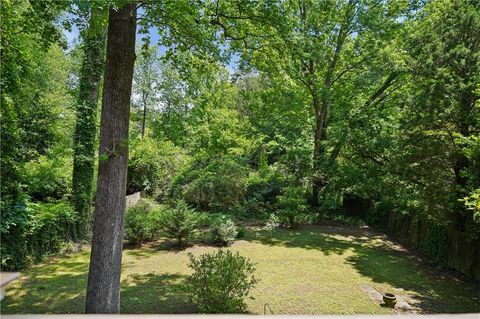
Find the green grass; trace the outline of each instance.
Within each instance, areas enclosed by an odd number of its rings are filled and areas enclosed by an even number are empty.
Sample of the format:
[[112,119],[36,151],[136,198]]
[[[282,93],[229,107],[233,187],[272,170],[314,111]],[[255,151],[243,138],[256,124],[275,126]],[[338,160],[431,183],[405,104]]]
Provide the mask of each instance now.
[[[268,304],[274,313],[305,314],[333,313],[337,314],[370,313],[390,313],[389,309],[381,306],[360,289],[359,285],[370,285],[381,292],[390,291],[404,295],[421,312],[429,313],[440,312],[480,312],[480,290],[478,285],[453,278],[446,273],[437,271],[422,264],[415,258],[379,234],[355,227],[312,227],[299,230],[277,230],[271,240],[266,233],[259,231],[248,231],[245,240],[238,241],[229,248],[253,260],[256,264],[256,276],[261,280],[250,294],[255,298],[247,301],[249,313],[263,313],[264,305]],[[182,288],[183,281],[189,273],[187,252],[199,255],[218,248],[198,245],[179,251],[171,250],[162,242],[140,248],[124,250],[122,281],[121,313],[193,313],[197,308],[189,301]],[[23,277],[8,290],[6,299],[1,303],[1,313],[81,313],[84,308],[89,252],[85,251],[68,257],[53,258],[47,262],[31,268]]]

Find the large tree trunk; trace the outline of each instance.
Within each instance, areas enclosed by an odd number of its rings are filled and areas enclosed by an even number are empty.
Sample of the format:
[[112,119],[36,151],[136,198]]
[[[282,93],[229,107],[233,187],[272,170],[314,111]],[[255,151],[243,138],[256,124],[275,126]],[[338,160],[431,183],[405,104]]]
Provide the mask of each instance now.
[[99,93],[99,87],[103,70],[104,58],[104,53],[106,41],[106,26],[107,10],[93,8],[91,12],[88,29],[86,30],[83,38],[84,56],[80,78],[80,89],[79,93],[76,118],[73,171],[72,186],[72,202],[76,211],[78,212],[79,217],[72,235],[75,238],[85,238],[88,233],[91,222],[91,198],[94,174],[95,145],[97,112],[97,105]]
[[[330,91],[332,84],[334,73],[346,35],[345,30],[344,32],[345,26],[343,23],[338,31],[335,49],[324,78],[323,88],[320,101],[319,102],[318,92],[315,88],[312,92],[313,106],[316,118],[316,122],[314,140],[313,165],[312,192],[312,197],[311,202],[312,206],[318,206],[318,198],[320,190],[324,184],[324,180],[320,176],[320,156],[322,152],[321,147],[321,142],[325,139],[326,133],[326,122],[330,101]],[[313,65],[311,61],[311,68],[313,71]],[[352,0],[349,3],[350,6],[353,2]]]
[[136,10],[135,3],[129,3],[118,9],[110,9],[109,18],[107,51],[101,119],[98,178],[93,229],[92,247],[88,280],[86,307],[86,313],[118,313],[120,309],[120,282],[122,251],[123,219],[126,204],[125,200],[127,176],[128,146],[128,135],[132,81],[135,56]]

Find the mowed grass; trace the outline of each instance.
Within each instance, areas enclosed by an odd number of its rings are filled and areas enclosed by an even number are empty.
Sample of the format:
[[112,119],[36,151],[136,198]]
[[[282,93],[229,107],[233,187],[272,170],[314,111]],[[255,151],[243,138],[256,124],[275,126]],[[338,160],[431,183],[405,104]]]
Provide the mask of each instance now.
[[[386,313],[393,312],[373,300],[361,289],[359,285],[370,285],[380,292],[393,292],[401,295],[420,312],[428,313],[443,312],[453,313],[464,312],[480,312],[480,288],[478,284],[461,280],[423,265],[420,261],[384,236],[366,229],[328,226],[311,226],[298,230],[278,229],[271,239],[266,232],[252,230],[248,232],[245,239],[235,242],[229,249],[249,258],[256,263],[256,276],[260,281],[251,292],[252,299],[248,299],[248,312],[257,314],[270,313],[268,307],[276,314],[325,314]],[[121,313],[196,313],[196,307],[189,300],[184,291],[184,280],[190,272],[188,265],[188,252],[197,255],[214,251],[219,248],[198,245],[179,251],[169,248],[165,242],[161,241],[138,248],[124,250],[123,261],[121,307]],[[84,308],[89,256],[89,250],[71,256],[54,258],[25,272],[22,279],[13,284],[1,306],[1,313],[82,313]]]

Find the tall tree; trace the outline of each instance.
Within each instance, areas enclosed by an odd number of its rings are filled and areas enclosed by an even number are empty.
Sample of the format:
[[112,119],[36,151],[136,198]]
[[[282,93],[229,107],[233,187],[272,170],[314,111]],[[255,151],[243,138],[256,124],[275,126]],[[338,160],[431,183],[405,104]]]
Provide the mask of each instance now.
[[[93,228],[93,234],[87,293],[86,313],[115,313],[119,311],[120,301],[120,277],[122,250],[123,220],[125,209],[125,198],[127,179],[129,113],[135,55],[136,13],[136,2],[120,1],[109,12],[108,32],[100,131],[99,164]],[[214,44],[216,33],[211,27],[200,2],[182,1],[160,1],[147,0],[141,2],[145,13],[140,21],[140,33],[147,34],[150,27],[156,26],[159,31],[162,44],[170,47],[169,56],[179,51],[206,51],[215,55],[220,50]]]
[[159,102],[158,93],[158,88],[161,75],[159,66],[160,62],[157,51],[158,50],[156,46],[151,46],[141,50],[134,69],[133,88],[134,94],[133,99],[134,105],[142,107],[141,135],[143,139],[145,135],[147,116],[148,109],[153,108]]
[[[230,31],[232,40],[241,39],[244,58],[258,69],[282,79],[287,83],[294,80],[309,97],[308,103],[313,112],[313,141],[311,187],[312,206],[318,205],[319,193],[325,182],[321,170],[324,157],[328,115],[331,109],[333,92],[346,77],[356,74],[379,48],[382,39],[388,38],[389,30],[399,23],[396,18],[401,10],[380,0],[349,0],[335,1],[301,0],[299,1],[285,1],[270,10],[275,15],[258,14],[251,19],[250,26],[244,27],[236,34]],[[227,13],[221,14],[218,23],[228,26],[225,16],[237,16],[241,12],[234,12],[230,9],[223,8]],[[268,26],[264,35],[249,36],[260,28],[259,23]],[[383,14],[387,11],[388,15]]]
[[409,93],[411,97],[404,109],[405,117],[401,127],[403,133],[399,138],[405,145],[404,150],[408,152],[403,160],[411,165],[415,163],[417,176],[423,179],[422,191],[427,203],[436,203],[439,207],[434,207],[430,212],[446,211],[450,218],[460,230],[465,230],[472,226],[472,213],[463,209],[463,203],[457,201],[480,186],[479,136],[480,129],[478,101],[480,97],[480,16],[478,12],[480,2],[471,0],[432,1],[426,5],[422,13],[422,19],[412,25],[407,48],[409,55],[408,65],[412,84]]
[[[399,33],[395,44],[387,50],[398,60],[389,68],[393,71],[378,88],[379,95],[375,94],[358,108],[351,109],[348,117],[343,114],[335,115],[346,119],[335,130],[348,132],[337,169],[330,174],[338,180],[339,187],[350,189],[384,207],[375,214],[386,216],[385,211],[401,214],[405,212],[426,217],[439,223],[446,223],[477,237],[479,227],[471,211],[465,210],[462,202],[457,200],[475,191],[480,185],[480,119],[478,106],[480,75],[479,35],[480,29],[479,2],[467,0],[437,1],[429,2],[418,10],[414,19],[406,22],[405,33]],[[343,104],[348,104],[357,85],[353,82],[342,85]],[[380,61],[376,65],[386,68],[384,62]],[[390,82],[392,87],[385,91]]]
[[97,112],[97,107],[101,78],[103,70],[105,45],[106,41],[106,32],[107,10],[103,8],[94,7],[90,9],[90,15],[88,28],[83,33],[83,48],[84,54],[80,78],[80,84],[77,108],[77,113],[75,133],[73,173],[72,186],[72,200],[75,210],[80,214],[75,229],[75,237],[80,238],[85,238],[91,223],[90,220],[93,181],[94,175],[94,170]]
[[128,137],[131,93],[132,86],[133,70],[135,59],[136,3],[127,3],[120,7],[110,9],[109,16],[106,59],[101,117],[98,176],[94,218],[92,247],[88,280],[86,308],[86,313],[118,313],[120,309],[120,280],[122,255],[123,219],[126,203],[125,199],[127,179],[128,145]]

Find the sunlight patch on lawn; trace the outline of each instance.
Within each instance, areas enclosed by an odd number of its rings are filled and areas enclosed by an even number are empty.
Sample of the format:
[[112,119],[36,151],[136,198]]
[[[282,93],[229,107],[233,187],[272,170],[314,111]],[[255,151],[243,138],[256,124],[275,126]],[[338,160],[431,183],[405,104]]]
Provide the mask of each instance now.
[[[251,259],[256,265],[256,277],[261,280],[251,292],[252,299],[247,299],[248,312],[262,314],[267,303],[274,313],[305,314],[319,314],[391,313],[390,309],[382,307],[361,290],[359,285],[369,285],[380,292],[393,292],[404,296],[422,312],[463,312],[480,311],[480,294],[476,285],[450,280],[426,268],[399,246],[387,240],[385,236],[358,228],[326,227],[310,227],[300,230],[278,229],[271,239],[267,233],[256,229],[248,231],[245,239],[235,242],[229,249]],[[184,290],[184,282],[190,271],[188,267],[188,252],[197,255],[215,251],[217,247],[198,245],[181,250],[174,250],[164,242],[160,241],[135,248],[125,248],[123,257],[121,313],[195,313],[197,308],[189,300]],[[21,280],[12,285],[2,303],[2,313],[81,313],[84,309],[89,257],[89,250],[71,256],[55,258],[31,268]]]

